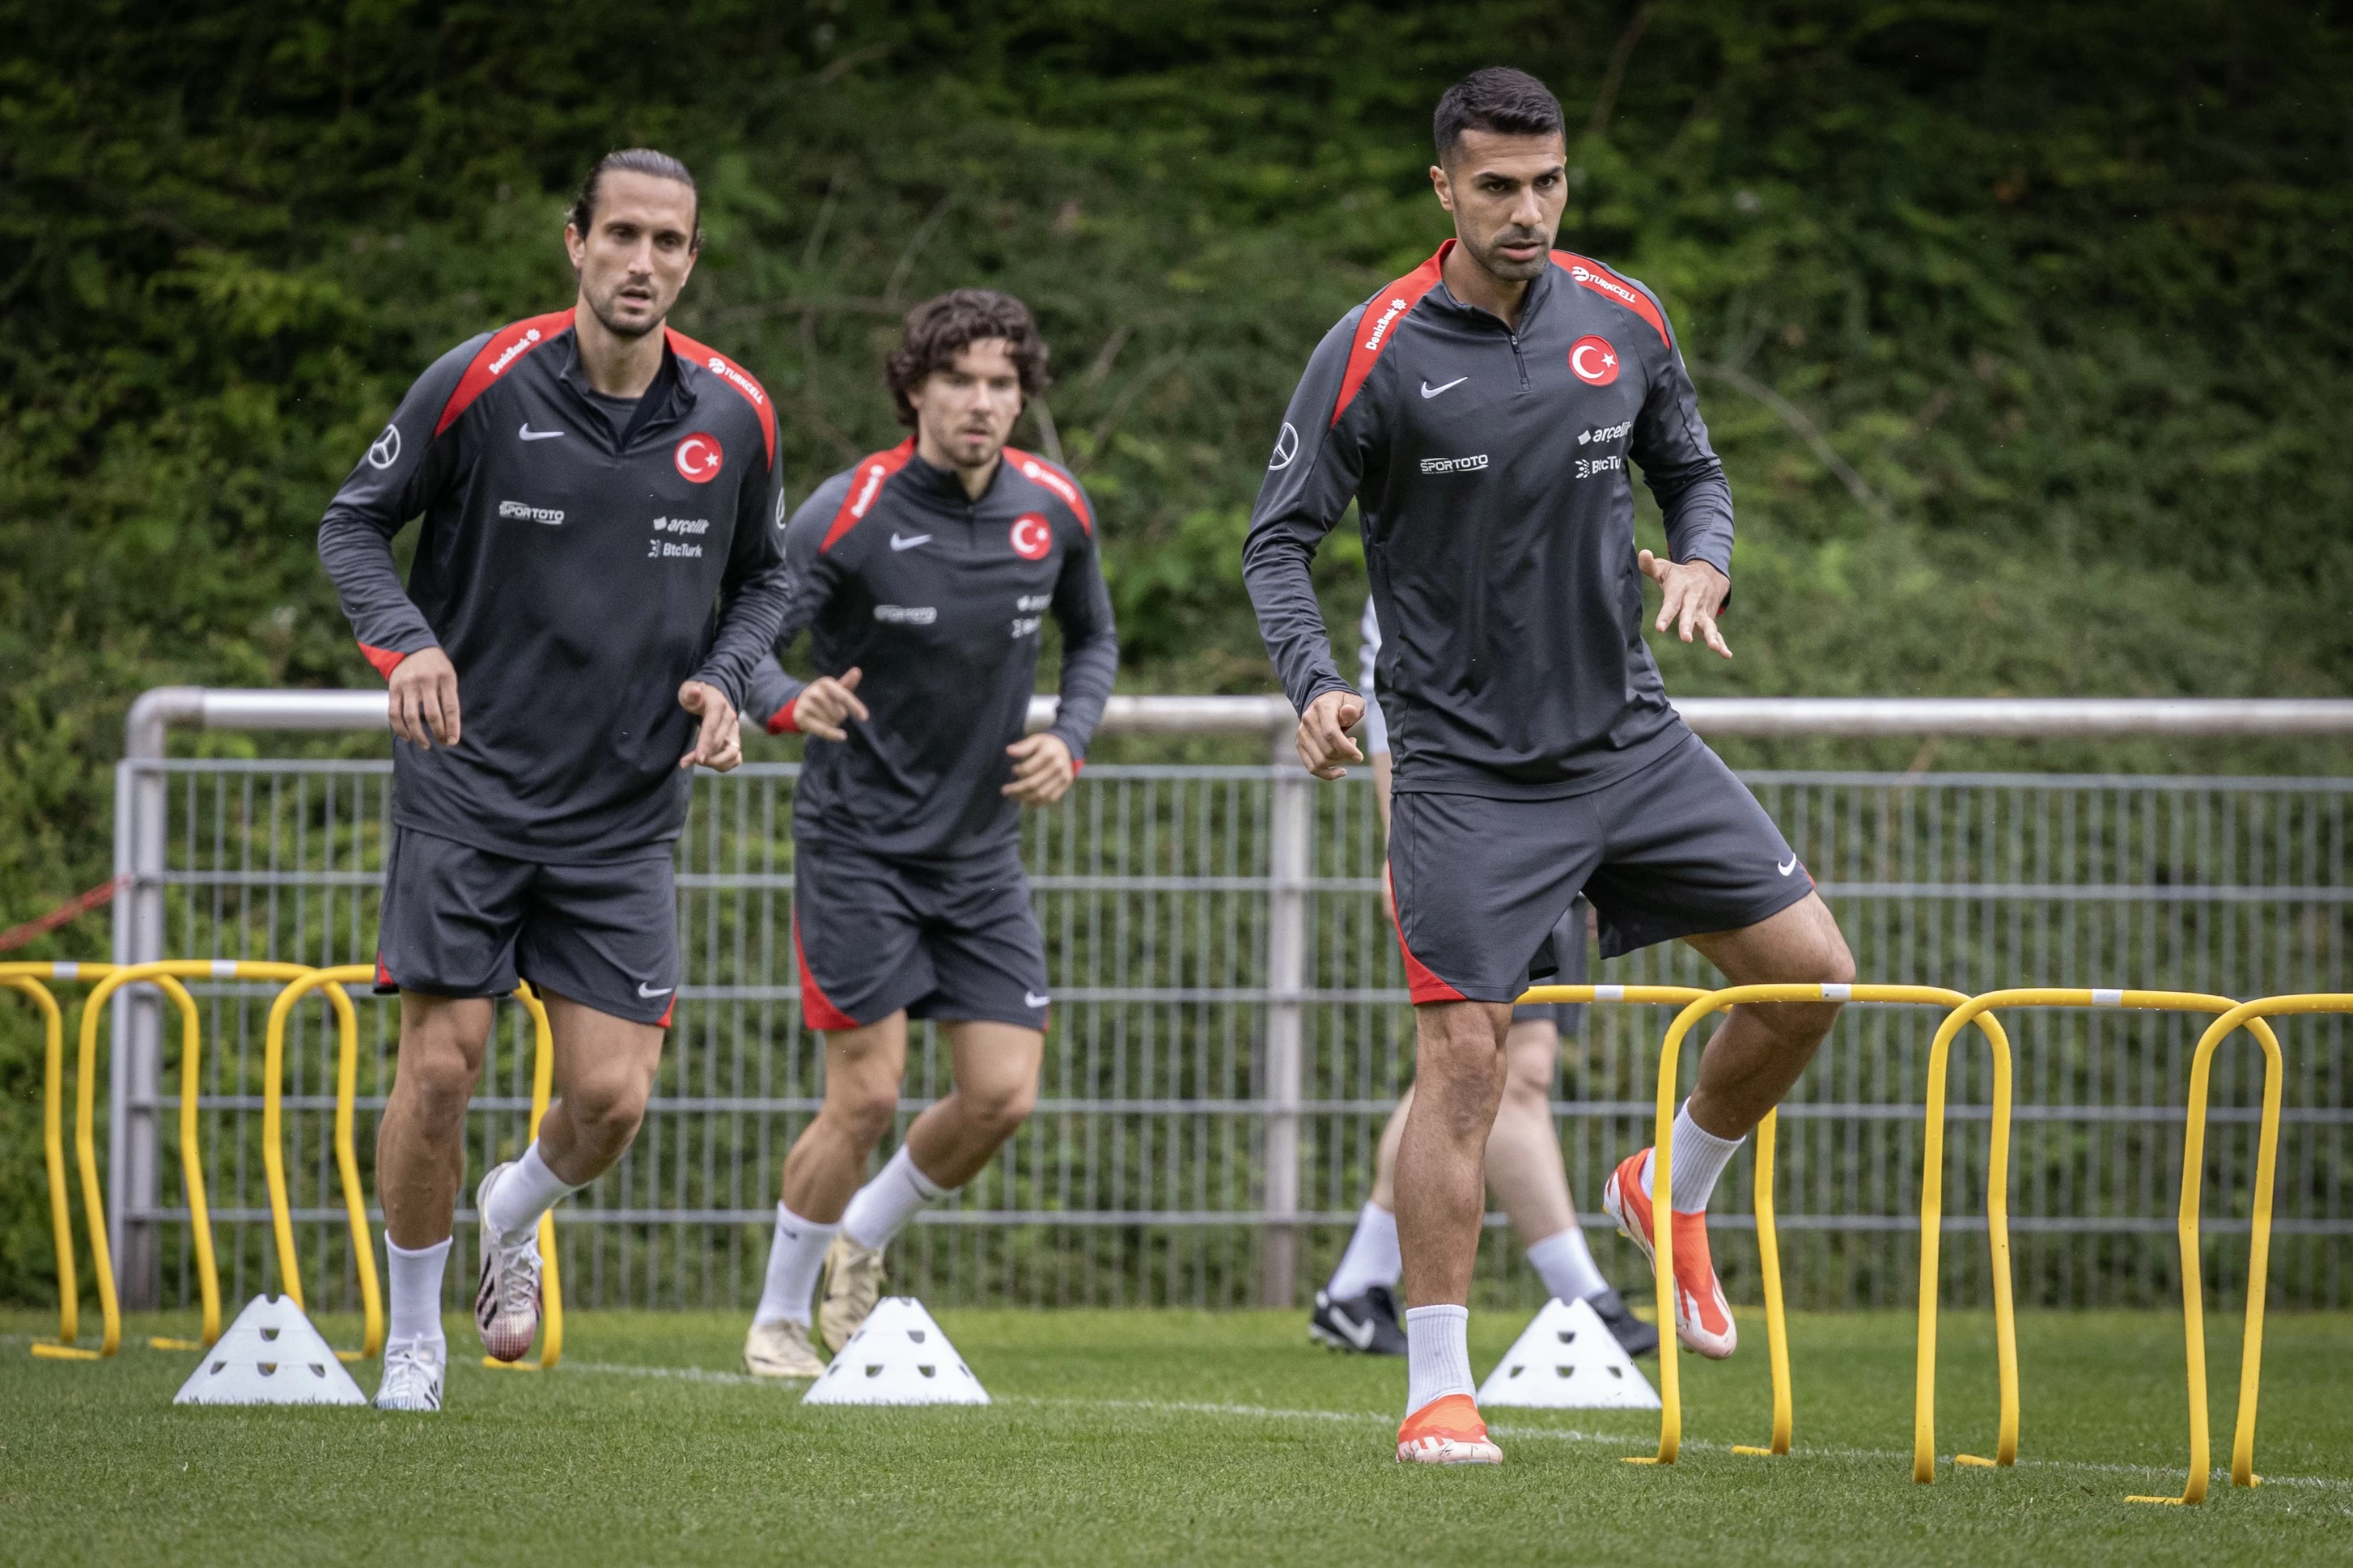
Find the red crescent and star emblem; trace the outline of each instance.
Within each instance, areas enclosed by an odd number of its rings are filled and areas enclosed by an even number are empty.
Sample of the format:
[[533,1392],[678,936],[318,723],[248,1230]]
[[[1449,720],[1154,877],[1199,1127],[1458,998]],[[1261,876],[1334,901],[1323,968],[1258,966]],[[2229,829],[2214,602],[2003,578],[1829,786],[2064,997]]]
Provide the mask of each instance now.
[[1052,531],[1048,520],[1041,514],[1031,512],[1018,517],[1010,527],[1009,542],[1014,552],[1025,559],[1032,561],[1042,560],[1050,552],[1052,541]]
[[1608,341],[1599,336],[1588,335],[1577,340],[1568,353],[1567,363],[1573,373],[1583,382],[1597,386],[1611,384],[1618,377],[1620,363],[1616,351]]
[[723,451],[720,442],[712,435],[697,432],[681,439],[673,451],[674,466],[681,477],[693,483],[701,484],[709,482],[720,473],[723,465]]

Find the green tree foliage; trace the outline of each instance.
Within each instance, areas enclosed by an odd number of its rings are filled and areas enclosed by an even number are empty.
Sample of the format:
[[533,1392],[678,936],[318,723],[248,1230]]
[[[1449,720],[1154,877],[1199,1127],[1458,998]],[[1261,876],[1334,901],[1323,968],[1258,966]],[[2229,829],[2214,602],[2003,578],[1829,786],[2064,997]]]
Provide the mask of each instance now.
[[[1947,1],[1558,0],[1246,5],[1226,0],[779,1],[507,7],[389,0],[170,6],[18,0],[0,10],[0,922],[36,913],[106,874],[111,773],[123,708],[145,686],[368,683],[311,551],[317,514],[413,375],[456,340],[572,296],[558,239],[563,205],[587,162],[614,144],[661,144],[701,171],[710,244],[679,324],[748,363],[777,396],[793,494],[898,435],[874,366],[902,310],[938,288],[985,281],[1028,297],[1056,347],[1058,381],[1027,439],[1062,452],[1099,499],[1133,689],[1263,689],[1270,684],[1235,564],[1264,451],[1305,352],[1335,318],[1445,236],[1426,183],[1430,106],[1461,70],[1506,59],[1545,76],[1568,110],[1574,192],[1562,242],[1644,278],[1669,300],[1733,479],[1742,521],[1732,666],[1662,649],[1675,689],[1768,692],[2329,693],[2353,674],[2353,274],[2348,274],[2348,37],[2335,13],[2257,0],[2014,7]],[[37,1090],[20,1031],[0,1051],[0,1294],[37,1289],[39,1183],[26,1173]],[[1354,540],[1336,534],[1323,568],[1336,616],[1362,594]],[[99,938],[90,921],[32,952],[88,955]]]

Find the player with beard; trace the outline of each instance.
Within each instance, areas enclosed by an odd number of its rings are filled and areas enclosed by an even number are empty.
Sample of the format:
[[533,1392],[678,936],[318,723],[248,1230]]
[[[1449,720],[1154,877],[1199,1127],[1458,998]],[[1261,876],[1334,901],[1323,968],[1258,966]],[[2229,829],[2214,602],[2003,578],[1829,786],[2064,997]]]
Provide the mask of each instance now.
[[[1656,626],[1731,657],[1716,622],[1729,594],[1732,500],[1662,306],[1649,289],[1596,261],[1551,248],[1568,188],[1559,104],[1525,72],[1491,68],[1449,88],[1435,113],[1433,186],[1456,237],[1343,319],[1317,349],[1288,409],[1252,518],[1242,563],[1267,647],[1299,718],[1296,749],[1312,773],[1335,779],[1363,754],[1349,738],[1365,701],[1335,668],[1310,570],[1316,545],[1356,501],[1384,645],[1377,672],[1396,762],[1388,868],[1417,1018],[1417,1088],[1398,1152],[1396,1187],[1407,1312],[1409,1392],[1397,1457],[1433,1464],[1501,1462],[1476,1409],[1467,1352],[1467,1300],[1482,1215],[1482,1154],[1506,1079],[1510,1005],[1578,891],[1595,907],[1604,957],[1673,938],[1687,942],[1735,983],[1851,981],[1853,963],[1836,924],[1768,815],[1674,713],[1643,637],[1643,577],[1663,592]],[[1710,1041],[1672,1132],[1673,1322],[1683,1345],[1714,1358],[1731,1354],[1736,1335],[1705,1245],[1708,1195],[1746,1134],[1795,1082],[1836,1016],[1836,1003],[1736,1007]],[[1604,1190],[1604,1207],[1648,1254],[1653,1241],[1649,1150],[1621,1162]],[[1667,558],[1635,550],[1629,464],[1641,468],[1664,516]]]
[[[734,363],[665,325],[700,253],[699,199],[689,170],[668,154],[638,148],[608,154],[586,176],[564,235],[579,289],[575,306],[479,335],[445,354],[416,383],[325,512],[318,546],[365,658],[388,679],[396,764],[377,963],[378,989],[400,994],[398,1068],[378,1133],[376,1182],[386,1221],[390,1317],[379,1408],[438,1410],[447,1361],[438,1308],[465,1154],[465,1124],[500,996],[526,977],[544,1001],[554,1035],[556,1096],[527,1149],[485,1173],[475,1194],[482,1241],[476,1322],[490,1355],[512,1362],[533,1342],[540,1318],[539,1217],[618,1160],[639,1126],[680,982],[670,847],[683,826],[692,766],[728,771],[741,761],[737,711],[786,607],[773,405]],[[407,585],[395,569],[391,540],[420,513],[423,526]]]
[[[824,1370],[812,1341],[812,1297],[825,1271],[814,1331],[838,1351],[877,1304],[886,1246],[917,1211],[977,1176],[1033,1105],[1050,1003],[1043,942],[1019,857],[1020,806],[1053,805],[1071,784],[1113,685],[1118,650],[1089,500],[1067,470],[1005,445],[1027,399],[1046,386],[1047,350],[1025,305],[1002,292],[964,288],[914,307],[885,371],[902,420],[915,435],[825,482],[792,519],[786,543],[794,596],[776,645],[780,655],[807,627],[818,678],[803,685],[770,658],[760,664],[752,710],[772,731],[809,736],[794,804],[794,931],[804,1021],[825,1036],[825,1102],[786,1156],[768,1272],[743,1355],[755,1376],[814,1377]],[[881,1173],[860,1185],[871,1155],[896,1113],[911,1017],[945,1026],[954,1090],[917,1117]],[[1060,704],[1050,728],[1024,738],[1046,613],[1061,631]]]

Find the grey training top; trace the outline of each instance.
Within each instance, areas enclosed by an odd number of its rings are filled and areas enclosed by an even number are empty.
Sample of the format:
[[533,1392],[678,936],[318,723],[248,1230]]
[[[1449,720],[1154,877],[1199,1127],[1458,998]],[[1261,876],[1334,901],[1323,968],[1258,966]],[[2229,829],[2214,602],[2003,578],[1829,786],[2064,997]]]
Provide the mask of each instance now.
[[805,685],[784,672],[776,657],[808,627],[816,669],[834,678],[858,668],[870,720],[847,723],[842,742],[810,737],[793,808],[797,841],[846,844],[878,855],[937,861],[997,855],[1018,846],[1019,805],[1000,793],[1013,774],[1007,747],[1022,736],[1034,688],[1043,616],[1050,611],[1064,638],[1060,705],[1051,731],[1082,762],[1117,671],[1116,633],[1087,497],[1065,469],[1009,447],[980,498],[967,498],[958,477],[923,461],[912,439],[826,481],[792,518],[786,544],[793,595],[772,653],[756,667],[747,721],[765,721],[772,733],[794,730],[792,706]]
[[[786,610],[774,407],[755,381],[723,355],[667,330],[663,368],[617,432],[578,367],[569,309],[475,337],[441,357],[419,378],[328,507],[318,534],[320,553],[365,658],[386,678],[406,655],[438,646],[456,668],[462,713],[459,745],[427,749],[395,740],[394,821],[498,854],[554,865],[621,859],[677,837],[691,784],[677,763],[694,744],[698,722],[676,700],[684,680],[704,680],[742,708],[753,668]],[[391,540],[421,513],[422,531],[406,586],[396,571]]]
[[1441,279],[1449,243],[1426,263],[1343,318],[1317,348],[1288,408],[1251,519],[1242,565],[1270,655],[1292,702],[1303,710],[1323,692],[1351,689],[1335,667],[1309,570],[1315,549],[1354,500],[1358,505],[1374,605],[1383,633],[1377,682],[1395,759],[1395,790],[1538,799],[1582,794],[1652,760],[1685,736],[1642,636],[1642,581],[1636,557],[1629,458],[1641,467],[1663,511],[1672,558],[1705,561],[1730,575],[1732,500],[1662,308],[1644,286],[1565,251],[1530,284],[1517,327],[1455,300]]

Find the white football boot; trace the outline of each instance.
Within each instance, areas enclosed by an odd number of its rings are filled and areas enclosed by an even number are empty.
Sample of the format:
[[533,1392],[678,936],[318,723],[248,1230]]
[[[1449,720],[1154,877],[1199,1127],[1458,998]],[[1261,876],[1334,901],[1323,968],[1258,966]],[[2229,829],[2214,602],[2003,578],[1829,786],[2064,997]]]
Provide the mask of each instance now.
[[446,1341],[438,1334],[431,1338],[396,1342],[386,1346],[384,1356],[384,1372],[374,1404],[378,1410],[431,1413],[442,1408],[447,1353]]
[[861,1247],[842,1232],[837,1232],[825,1258],[817,1322],[825,1343],[835,1352],[840,1351],[878,1305],[885,1278],[883,1249]]
[[[542,1309],[541,1261],[535,1225],[520,1246],[502,1246],[485,1221],[481,1228],[481,1270],[474,1313],[482,1345],[491,1358],[510,1363],[528,1353],[539,1329]],[[514,1163],[504,1161],[487,1172],[478,1188],[476,1206],[478,1215],[486,1214],[491,1190]]]
[[744,1368],[755,1377],[780,1379],[815,1379],[827,1370],[811,1344],[809,1325],[786,1321],[753,1324],[748,1332],[743,1354]]

